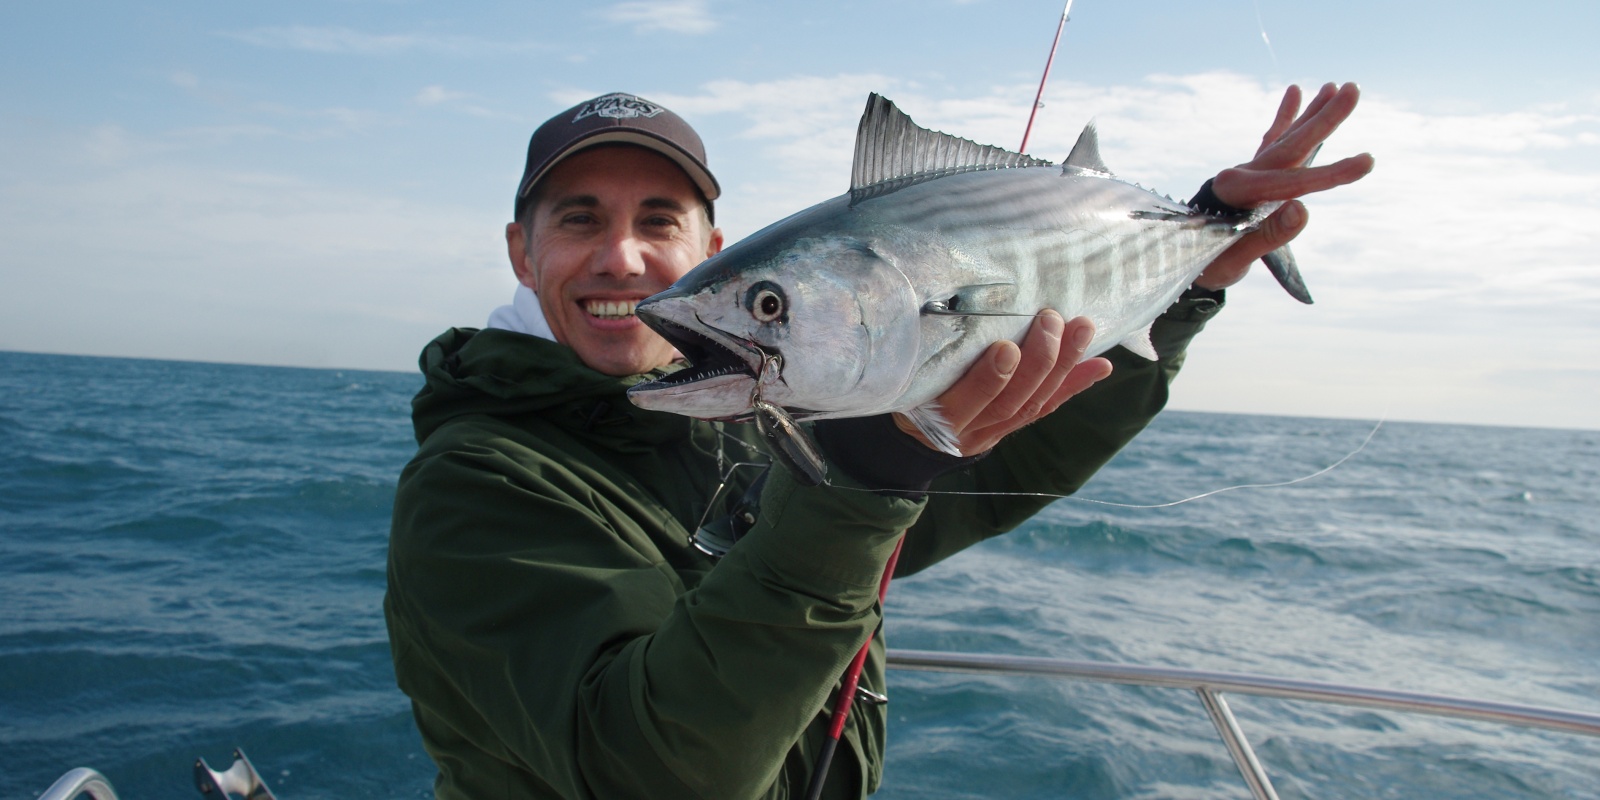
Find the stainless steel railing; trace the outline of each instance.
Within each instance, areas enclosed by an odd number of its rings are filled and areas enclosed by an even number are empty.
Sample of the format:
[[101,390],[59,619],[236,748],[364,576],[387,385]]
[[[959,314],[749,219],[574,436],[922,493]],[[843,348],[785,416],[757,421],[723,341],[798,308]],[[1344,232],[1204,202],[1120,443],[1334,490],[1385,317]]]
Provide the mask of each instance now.
[[38,800],[70,800],[86,793],[94,800],[118,800],[110,782],[95,770],[88,768],[75,768],[65,774],[40,796]]
[[1600,714],[1595,714],[1422,693],[1407,692],[1246,674],[1046,658],[890,649],[887,664],[893,669],[1053,677],[1105,683],[1195,690],[1255,799],[1278,800],[1275,791],[1222,695],[1228,693],[1364,707],[1546,729],[1600,737]]

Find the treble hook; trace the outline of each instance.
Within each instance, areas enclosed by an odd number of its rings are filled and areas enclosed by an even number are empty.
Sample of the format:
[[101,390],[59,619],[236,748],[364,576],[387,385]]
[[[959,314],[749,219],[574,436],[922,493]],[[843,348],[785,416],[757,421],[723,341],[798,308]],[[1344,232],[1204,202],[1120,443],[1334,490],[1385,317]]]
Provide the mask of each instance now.
[[795,477],[809,486],[820,485],[826,478],[826,463],[818,448],[807,433],[784,409],[763,399],[762,392],[769,369],[774,370],[774,374],[781,374],[781,355],[767,353],[756,348],[763,356],[750,397],[750,404],[758,430],[771,442],[774,454]]
[[759,403],[764,402],[761,396],[769,369],[773,370],[773,374],[781,376],[782,364],[781,354],[768,354],[758,346],[752,345],[762,357],[761,364],[757,372],[751,393],[750,402],[753,408]]

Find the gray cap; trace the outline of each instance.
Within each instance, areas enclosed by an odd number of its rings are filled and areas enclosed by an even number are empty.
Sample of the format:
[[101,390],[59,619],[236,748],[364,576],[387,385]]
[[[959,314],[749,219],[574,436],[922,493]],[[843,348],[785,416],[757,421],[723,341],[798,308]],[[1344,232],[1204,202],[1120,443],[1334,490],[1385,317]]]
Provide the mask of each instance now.
[[606,143],[622,143],[645,147],[674,161],[689,177],[706,199],[709,214],[710,202],[720,196],[720,187],[707,167],[704,146],[698,134],[681,118],[666,108],[634,95],[618,92],[596,97],[552,117],[536,130],[530,140],[525,168],[514,203],[514,219],[519,219],[536,183],[563,159],[585,148]]

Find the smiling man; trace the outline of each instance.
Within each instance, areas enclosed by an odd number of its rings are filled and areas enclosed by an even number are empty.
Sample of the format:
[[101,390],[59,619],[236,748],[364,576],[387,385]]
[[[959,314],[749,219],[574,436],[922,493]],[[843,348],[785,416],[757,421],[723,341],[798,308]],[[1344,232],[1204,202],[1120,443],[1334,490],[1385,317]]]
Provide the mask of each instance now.
[[574,349],[584,363],[607,375],[640,374],[669,364],[676,352],[632,315],[637,302],[668,287],[687,271],[722,248],[722,233],[712,225],[710,204],[720,190],[706,166],[698,136],[670,111],[632,96],[609,95],[579,107],[568,124],[542,127],[530,146],[528,165],[516,207],[516,220],[505,228],[509,254],[518,282],[539,300],[552,338]]
[[[424,744],[439,768],[434,790],[439,798],[768,798],[801,796],[825,745],[830,697],[856,651],[873,642],[861,685],[885,692],[878,582],[904,534],[896,575],[909,574],[1022,523],[1049,501],[1045,496],[994,496],[994,491],[1059,495],[1074,492],[1160,411],[1189,341],[1221,306],[1220,288],[1240,278],[1250,261],[1289,240],[1305,223],[1297,202],[1218,261],[1151,331],[1157,362],[1120,352],[1078,363],[1093,331],[1088,322],[1042,313],[1021,346],[998,342],[939,400],[965,451],[988,456],[961,460],[935,452],[886,417],[823,422],[815,426],[830,465],[828,484],[808,487],[783,469],[760,470],[767,459],[752,426],[692,419],[630,407],[625,390],[683,366],[670,346],[633,317],[636,302],[663,289],[722,246],[711,206],[720,194],[698,135],[675,114],[640,97],[620,93],[598,97],[555,116],[535,131],[505,237],[518,285],[512,303],[493,311],[486,329],[452,328],[424,348],[420,363],[427,382],[412,404],[419,451],[402,473],[395,500],[385,609],[398,684],[410,697]],[[1359,178],[1357,167],[1298,169],[1308,151],[1354,108],[1354,91],[1325,89],[1298,120],[1298,91],[1290,92],[1258,160],[1217,177],[1216,194],[1239,206],[1292,197]],[[882,780],[886,717],[882,707],[857,705],[819,796],[860,799]],[[697,530],[721,524],[742,534],[723,550],[697,547]]]

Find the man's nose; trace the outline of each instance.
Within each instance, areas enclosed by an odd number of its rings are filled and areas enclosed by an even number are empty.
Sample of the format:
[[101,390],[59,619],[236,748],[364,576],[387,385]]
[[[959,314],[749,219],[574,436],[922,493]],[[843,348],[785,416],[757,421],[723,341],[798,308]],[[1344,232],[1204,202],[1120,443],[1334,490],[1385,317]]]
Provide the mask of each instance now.
[[592,270],[594,274],[617,278],[623,278],[642,275],[646,272],[644,243],[629,231],[617,231],[607,236],[592,259]]

